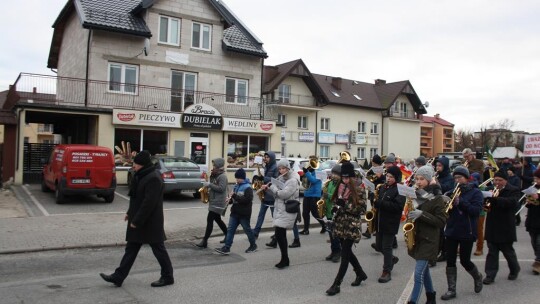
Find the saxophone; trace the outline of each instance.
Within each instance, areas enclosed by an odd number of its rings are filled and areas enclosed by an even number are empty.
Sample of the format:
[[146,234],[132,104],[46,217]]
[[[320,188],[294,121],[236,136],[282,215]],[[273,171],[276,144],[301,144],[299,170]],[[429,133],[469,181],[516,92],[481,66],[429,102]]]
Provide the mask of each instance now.
[[325,214],[326,205],[324,196],[327,195],[328,189],[328,185],[331,180],[332,179],[327,179],[329,180],[326,180],[322,187],[322,192],[323,194],[321,198],[316,203],[319,216],[319,218],[323,218]]
[[[408,250],[412,250],[414,248],[415,242],[415,229],[414,220],[410,219],[412,220],[407,219],[407,220],[403,227],[404,236]],[[405,205],[405,207],[407,211],[407,213],[411,211],[415,210],[412,198],[408,196]]]
[[252,186],[252,188],[257,194],[261,202],[264,200],[264,191],[259,191],[261,187],[263,184],[263,178],[261,173],[260,166],[261,165],[257,164],[257,173],[259,177],[260,178],[255,179],[255,177]]
[[372,206],[373,206],[371,210],[366,212],[365,217],[365,219],[367,223],[367,228],[369,233],[372,234],[376,232],[376,228],[374,224],[374,219],[377,215],[377,210],[374,206],[374,203],[378,200],[379,196],[380,188],[385,184],[378,184],[375,189],[374,193],[374,197]]
[[[208,187],[204,187],[203,185],[198,191],[200,194],[200,198],[202,203],[207,204],[209,201],[209,191]],[[208,182],[208,174],[205,173],[205,181]]]

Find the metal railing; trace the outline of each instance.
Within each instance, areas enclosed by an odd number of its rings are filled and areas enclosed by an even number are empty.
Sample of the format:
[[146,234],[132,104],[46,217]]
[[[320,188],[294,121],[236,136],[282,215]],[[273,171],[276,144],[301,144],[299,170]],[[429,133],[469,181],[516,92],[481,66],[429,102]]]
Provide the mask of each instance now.
[[16,82],[11,88],[18,96],[18,103],[27,103],[90,108],[122,108],[140,110],[151,110],[169,112],[182,112],[188,106],[192,104],[203,103],[210,105],[215,108],[225,117],[268,120],[276,121],[278,112],[273,102],[266,102],[265,99],[243,96],[237,96],[190,90],[179,90],[162,87],[143,85],[136,85],[134,93],[118,92],[118,87],[129,87],[129,84],[110,83],[106,81],[93,80],[45,75],[21,73]]
[[398,117],[410,119],[416,119],[416,117],[414,111],[405,111],[407,112],[396,111],[396,110],[392,108],[390,109],[390,113],[389,115],[393,117]]

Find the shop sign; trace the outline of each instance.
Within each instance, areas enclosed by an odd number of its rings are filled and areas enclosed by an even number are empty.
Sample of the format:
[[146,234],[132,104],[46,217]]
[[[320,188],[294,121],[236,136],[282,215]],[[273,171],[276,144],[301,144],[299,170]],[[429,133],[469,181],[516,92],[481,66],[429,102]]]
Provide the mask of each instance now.
[[182,117],[182,127],[185,128],[209,129],[216,130],[221,130],[223,125],[223,118],[217,109],[209,105],[203,104],[193,104],[186,108]]
[[180,128],[181,115],[177,113],[160,112],[146,111],[140,111],[125,109],[113,109],[113,124],[124,125],[153,126],[157,127]]
[[318,135],[319,138],[318,141],[321,144],[331,144],[335,143],[335,140],[336,138],[334,133],[319,132]]
[[224,121],[222,130],[225,131],[248,132],[263,133],[274,133],[276,129],[276,123],[272,121],[251,120],[247,119],[229,118],[223,118],[223,122]]
[[367,136],[364,134],[357,134],[356,137],[356,144],[367,144]]
[[299,132],[299,142],[312,142],[315,140],[315,136],[314,132]]
[[349,142],[349,134],[335,134],[335,143],[340,144],[348,144]]

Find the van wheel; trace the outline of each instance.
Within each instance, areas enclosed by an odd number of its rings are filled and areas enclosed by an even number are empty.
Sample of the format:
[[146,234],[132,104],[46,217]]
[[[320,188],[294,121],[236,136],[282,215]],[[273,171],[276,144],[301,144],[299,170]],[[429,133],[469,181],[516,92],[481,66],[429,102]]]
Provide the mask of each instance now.
[[63,204],[65,199],[65,196],[60,186],[58,184],[55,191],[55,195],[56,203],[59,204]]
[[46,184],[45,180],[43,179],[42,178],[41,187],[41,191],[44,192],[50,192],[50,190]]
[[200,192],[197,191],[193,193],[193,197],[197,199],[199,199],[201,196]]
[[111,203],[113,202],[115,197],[114,193],[111,193],[113,194],[103,196],[104,199],[106,203]]

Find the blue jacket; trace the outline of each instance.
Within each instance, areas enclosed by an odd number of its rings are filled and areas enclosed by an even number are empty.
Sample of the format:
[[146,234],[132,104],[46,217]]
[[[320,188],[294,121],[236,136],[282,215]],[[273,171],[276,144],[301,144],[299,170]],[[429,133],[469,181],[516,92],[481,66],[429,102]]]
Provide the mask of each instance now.
[[233,192],[231,203],[232,203],[231,211],[231,215],[236,216],[240,218],[242,217],[249,218],[251,217],[252,210],[253,192],[250,181],[246,178],[243,183],[234,185]]
[[477,237],[477,228],[478,218],[483,207],[483,196],[481,192],[474,183],[469,183],[464,185],[460,185],[461,192],[457,204],[453,206],[448,218],[445,231],[445,237],[457,240],[474,241]]
[[306,171],[305,175],[310,184],[309,188],[305,189],[304,192],[304,197],[315,197],[319,198],[321,197],[322,189],[322,182],[321,180],[316,178],[316,176],[315,171],[311,172],[309,171],[310,170]]
[[443,156],[436,161],[440,163],[444,166],[442,172],[438,172],[438,176],[437,179],[440,185],[443,194],[454,189],[455,185],[454,184],[454,180],[450,172],[449,165],[449,158]]

